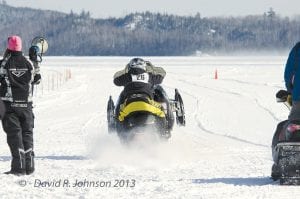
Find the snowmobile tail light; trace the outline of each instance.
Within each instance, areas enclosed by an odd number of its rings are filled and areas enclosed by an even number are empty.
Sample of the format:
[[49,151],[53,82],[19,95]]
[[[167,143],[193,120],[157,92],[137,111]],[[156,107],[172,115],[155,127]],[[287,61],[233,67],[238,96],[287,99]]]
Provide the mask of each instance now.
[[287,128],[288,131],[293,133],[299,130],[300,130],[300,125],[294,124],[289,124]]

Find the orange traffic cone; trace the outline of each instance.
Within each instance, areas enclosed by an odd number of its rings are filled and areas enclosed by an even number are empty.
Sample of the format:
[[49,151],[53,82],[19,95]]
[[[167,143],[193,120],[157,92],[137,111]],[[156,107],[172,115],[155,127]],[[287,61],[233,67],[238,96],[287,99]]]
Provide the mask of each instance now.
[[216,68],[215,73],[214,79],[218,79],[218,72]]

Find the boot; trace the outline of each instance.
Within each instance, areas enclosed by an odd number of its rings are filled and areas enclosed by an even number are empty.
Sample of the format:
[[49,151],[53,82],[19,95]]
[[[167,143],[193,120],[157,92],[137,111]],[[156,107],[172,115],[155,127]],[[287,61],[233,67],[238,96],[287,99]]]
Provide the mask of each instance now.
[[26,174],[29,175],[33,173],[35,169],[34,160],[34,153],[31,147],[30,150],[29,148],[26,152],[25,150],[25,160],[26,170]]
[[3,173],[9,175],[22,176],[26,174],[27,173],[23,170],[19,171],[15,170],[11,170]]
[[16,156],[13,155],[11,165],[11,170],[4,173],[7,174],[12,174],[18,176],[24,175],[26,174],[25,165],[25,155],[24,150],[19,148],[18,151],[18,155]]

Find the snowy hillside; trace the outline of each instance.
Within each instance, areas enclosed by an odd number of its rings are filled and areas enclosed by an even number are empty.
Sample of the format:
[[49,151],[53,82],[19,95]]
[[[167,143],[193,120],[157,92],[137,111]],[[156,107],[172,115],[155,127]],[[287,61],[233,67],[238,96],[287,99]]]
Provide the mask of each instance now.
[[[128,148],[121,145],[117,137],[107,133],[106,118],[106,104],[110,93],[116,100],[121,89],[114,86],[112,80],[113,73],[122,68],[131,59],[128,57],[70,58],[60,57],[46,57],[42,67],[43,75],[43,90],[40,85],[35,96],[35,132],[36,172],[31,176],[17,177],[0,174],[0,198],[147,198],[294,198],[300,195],[299,186],[279,186],[277,182],[270,181],[271,155],[271,141],[274,130],[278,122],[287,118],[288,110],[281,104],[276,104],[275,92],[283,87],[283,73],[286,57],[153,57],[148,59],[155,65],[164,67],[168,73],[163,83],[170,97],[174,95],[174,88],[178,88],[182,95],[185,105],[187,117],[187,126],[183,128],[175,127],[170,142],[158,144],[147,144],[145,140],[140,144]],[[8,170],[10,166],[10,157],[4,131],[0,135],[0,173]],[[71,79],[52,89],[48,84],[55,81],[51,80],[53,72],[64,74],[66,69],[70,69],[72,74]],[[219,78],[215,81],[214,73],[217,68]]]

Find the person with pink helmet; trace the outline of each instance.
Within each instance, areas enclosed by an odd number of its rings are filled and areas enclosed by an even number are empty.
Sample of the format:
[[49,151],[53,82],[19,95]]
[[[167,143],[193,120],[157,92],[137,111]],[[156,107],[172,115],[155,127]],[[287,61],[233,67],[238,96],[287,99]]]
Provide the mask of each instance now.
[[32,89],[34,84],[38,84],[41,78],[40,74],[36,72],[32,64],[22,53],[22,41],[20,37],[16,35],[12,36],[8,37],[7,44],[7,48],[4,54],[3,58],[0,62],[0,95],[5,105],[6,112],[2,120],[2,125],[3,129],[7,135],[7,141],[12,157],[10,171],[4,173],[8,174],[21,175],[34,173],[34,163],[33,140],[34,117],[32,109]]

